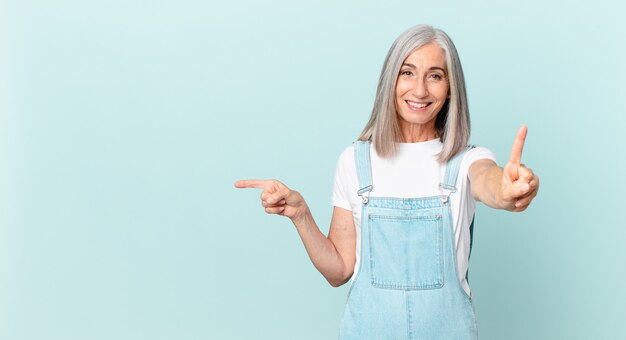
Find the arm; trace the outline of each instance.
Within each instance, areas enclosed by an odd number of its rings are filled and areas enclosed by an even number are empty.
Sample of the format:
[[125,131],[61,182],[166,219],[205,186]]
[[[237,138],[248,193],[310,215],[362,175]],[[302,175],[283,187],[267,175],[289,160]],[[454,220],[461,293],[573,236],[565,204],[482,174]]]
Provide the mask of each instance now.
[[306,250],[313,264],[333,287],[339,287],[348,281],[352,275],[356,260],[356,233],[352,213],[351,211],[341,208],[335,207],[333,213],[328,238],[321,233],[312,216],[309,211],[303,221],[292,220],[302,240]]
[[333,214],[328,238],[320,231],[304,199],[297,191],[291,190],[279,181],[273,180],[244,180],[234,183],[237,188],[259,188],[263,189],[261,196],[262,203],[267,214],[276,214],[289,217],[295,226],[310,258],[314,265],[332,286],[337,287],[348,281],[352,274],[356,260],[356,234],[352,212],[335,206]]
[[520,212],[526,209],[537,194],[539,186],[539,178],[531,170],[520,163],[524,143],[527,132],[527,128],[523,125],[518,132],[511,152],[511,156],[509,161],[504,168],[499,167],[496,163],[491,160],[480,160],[473,162],[469,169],[469,175],[473,197],[491,207],[506,210]]

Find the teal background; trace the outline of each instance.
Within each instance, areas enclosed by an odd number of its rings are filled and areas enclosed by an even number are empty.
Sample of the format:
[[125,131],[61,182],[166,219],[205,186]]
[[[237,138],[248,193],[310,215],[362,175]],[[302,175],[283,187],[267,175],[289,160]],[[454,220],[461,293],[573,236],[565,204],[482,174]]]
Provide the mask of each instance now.
[[465,70],[473,124],[473,142],[493,149],[501,163],[506,160],[518,125],[527,124],[530,130],[522,160],[541,177],[541,192],[527,213],[515,214],[479,207],[470,276],[482,339],[625,339],[626,260],[624,145],[626,56],[624,6],[609,0],[560,2],[531,0],[524,2],[478,1],[399,1],[239,2],[109,0],[105,1],[1,1],[0,7],[0,339],[335,339],[348,287],[332,289],[309,262],[295,230],[286,219],[263,214],[256,190],[235,190],[231,183],[241,178],[277,178],[303,193],[324,233],[330,220],[332,179],[337,156],[354,140],[368,119],[383,58],[395,37],[415,23],[430,23],[447,31],[457,45]]

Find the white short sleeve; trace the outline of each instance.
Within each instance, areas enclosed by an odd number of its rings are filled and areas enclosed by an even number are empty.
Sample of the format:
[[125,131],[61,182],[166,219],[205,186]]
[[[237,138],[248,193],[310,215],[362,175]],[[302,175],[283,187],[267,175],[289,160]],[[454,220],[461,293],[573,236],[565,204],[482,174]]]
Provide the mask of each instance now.
[[355,184],[356,174],[356,167],[354,157],[354,147],[351,145],[344,150],[338,159],[336,167],[334,180],[332,202],[334,206],[353,211],[353,207],[351,203],[352,199],[351,198],[358,188],[358,178]]

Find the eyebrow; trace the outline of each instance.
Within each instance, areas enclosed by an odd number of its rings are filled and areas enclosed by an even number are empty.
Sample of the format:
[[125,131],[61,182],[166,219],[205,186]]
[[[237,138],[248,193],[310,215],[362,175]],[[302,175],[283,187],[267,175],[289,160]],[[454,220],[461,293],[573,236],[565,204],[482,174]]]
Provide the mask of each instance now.
[[[440,70],[445,73],[446,72],[444,68],[436,66],[432,66],[434,67],[430,67],[429,70]],[[412,68],[416,68],[416,66],[412,64],[408,63],[403,63],[402,67],[403,66],[407,66]]]

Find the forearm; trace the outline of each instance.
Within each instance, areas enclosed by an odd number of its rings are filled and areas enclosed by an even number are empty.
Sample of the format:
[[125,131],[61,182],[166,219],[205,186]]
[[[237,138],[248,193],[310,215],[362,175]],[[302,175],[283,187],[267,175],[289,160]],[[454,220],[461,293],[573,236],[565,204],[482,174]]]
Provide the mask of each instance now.
[[490,207],[498,209],[504,209],[506,208],[500,194],[502,186],[502,177],[503,169],[495,164],[493,166],[485,167],[476,177],[472,183],[472,192],[474,197]]
[[353,269],[348,267],[333,242],[321,232],[307,206],[306,212],[299,217],[291,219],[293,223],[313,264],[332,286],[337,287],[348,281],[352,273]]
[[295,226],[301,238],[309,257],[315,266],[331,285],[338,286],[346,282],[352,274],[356,257],[355,244],[355,231],[353,217],[349,210],[335,208],[328,238],[321,233],[312,216],[308,206],[302,196],[296,191],[291,190],[282,183],[276,180],[242,180],[235,183],[236,188],[263,188],[261,200],[266,213],[282,215],[291,219]]

